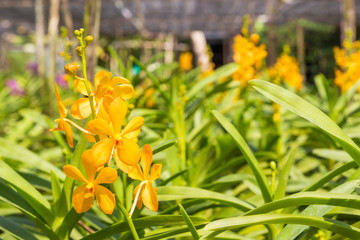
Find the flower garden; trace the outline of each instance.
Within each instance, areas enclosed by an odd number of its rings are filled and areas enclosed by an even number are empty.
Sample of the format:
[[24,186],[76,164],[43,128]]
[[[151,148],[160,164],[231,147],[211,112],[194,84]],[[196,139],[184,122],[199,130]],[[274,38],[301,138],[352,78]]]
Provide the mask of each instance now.
[[[310,65],[298,60],[301,53],[285,42],[279,44],[275,60],[271,62],[271,40],[264,30],[251,26],[255,21],[244,15],[240,30],[231,39],[231,61],[218,64],[211,45],[204,45],[203,55],[199,55],[196,47],[173,51],[173,59],[167,61],[167,49],[146,57],[146,47],[141,49],[145,52],[117,48],[108,35],[106,44],[95,30],[91,35],[89,26],[69,29],[63,26],[55,37],[56,47],[52,48],[50,27],[46,40],[50,47],[27,52],[25,47],[39,44],[39,34],[7,33],[6,40],[11,46],[0,63],[0,239],[148,239],[210,239],[277,240],[302,239],[321,240],[360,239],[360,93],[360,44],[349,31],[344,41],[331,47],[330,73],[313,72]],[[143,35],[120,43],[125,45],[139,40],[141,45],[157,38]]]

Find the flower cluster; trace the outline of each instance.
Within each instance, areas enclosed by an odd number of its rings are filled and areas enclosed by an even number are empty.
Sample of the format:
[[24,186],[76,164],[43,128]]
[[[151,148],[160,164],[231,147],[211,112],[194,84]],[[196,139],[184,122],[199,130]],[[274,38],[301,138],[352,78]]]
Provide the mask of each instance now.
[[[59,125],[49,131],[65,131],[68,144],[73,148],[73,141],[72,126],[83,132],[89,142],[95,142],[91,149],[84,151],[81,157],[82,164],[85,170],[87,178],[83,175],[79,169],[72,165],[65,165],[63,169],[65,174],[69,177],[85,183],[74,190],[72,200],[76,212],[80,213],[88,211],[93,205],[95,198],[99,207],[107,214],[111,214],[115,207],[115,196],[109,189],[99,184],[111,184],[118,178],[117,170],[110,167],[113,158],[117,167],[131,178],[142,181],[134,190],[134,206],[141,208],[142,203],[153,211],[157,211],[158,207],[156,190],[152,185],[152,181],[160,177],[162,164],[154,164],[149,174],[152,161],[152,148],[148,145],[144,146],[142,152],[138,143],[138,136],[144,121],[144,117],[136,116],[127,122],[128,108],[127,100],[133,97],[135,91],[129,80],[122,77],[112,77],[111,72],[101,71],[95,74],[94,87],[86,78],[86,74],[84,69],[84,78],[77,76],[77,70],[82,66],[75,64],[66,64],[65,69],[68,74],[74,77],[74,85],[77,91],[86,97],[80,98],[71,105],[71,116],[75,119],[91,119],[85,128],[81,127],[67,117],[68,111],[61,99],[57,85],[55,85],[55,90],[60,118],[54,121]],[[82,44],[82,54],[86,51]],[[143,171],[139,167],[140,158]]]
[[[334,47],[334,55],[337,66],[335,70],[335,84],[340,87],[342,92],[346,92],[350,88],[357,82],[360,77],[360,41],[356,41],[353,43],[345,43],[344,48],[340,49],[339,47]],[[360,91],[360,88],[357,90]]]
[[303,86],[303,78],[300,72],[299,68],[299,64],[295,57],[289,55],[288,52],[290,51],[284,51],[281,55],[277,60],[274,66],[268,69],[268,73],[270,77],[276,84],[280,84],[283,82],[287,83],[288,85],[293,86],[296,90],[300,90]]
[[260,40],[259,34],[251,34],[249,38],[247,38],[241,35],[237,35],[234,39],[233,49],[234,51],[233,60],[239,64],[239,68],[233,75],[234,80],[240,81],[242,87],[246,86],[248,81],[252,79],[257,77],[257,75],[263,64],[263,60],[265,59],[267,55],[266,46],[263,44],[258,45]]

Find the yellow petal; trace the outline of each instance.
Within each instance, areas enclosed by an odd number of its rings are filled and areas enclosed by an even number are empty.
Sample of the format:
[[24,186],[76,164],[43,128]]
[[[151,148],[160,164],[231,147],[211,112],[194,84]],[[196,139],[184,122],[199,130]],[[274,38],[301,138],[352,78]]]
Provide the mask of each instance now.
[[119,86],[115,86],[114,89],[113,96],[116,97],[121,97],[125,99],[129,99],[133,97],[134,95],[134,88],[130,85],[123,85]]
[[118,141],[118,143],[116,145],[116,151],[117,155],[121,161],[128,165],[135,165],[139,162],[140,158],[140,148],[136,142],[123,138],[122,140]]
[[138,142],[138,138],[137,138],[139,134],[141,129],[140,128],[137,130],[133,131],[126,134],[122,135],[122,137],[133,141],[136,142]]
[[88,181],[80,171],[79,169],[71,165],[65,165],[63,168],[64,173],[69,177],[74,179],[77,180],[81,181],[85,183],[88,183]]
[[139,116],[136,116],[128,122],[128,123],[124,129],[121,133],[121,135],[124,135],[134,131],[136,131],[140,129],[144,123],[144,118]]
[[127,113],[127,105],[125,101],[123,99],[119,98],[115,98],[109,107],[109,114],[112,122],[115,135],[116,135],[120,134],[121,128],[125,117]]
[[81,160],[83,165],[89,181],[91,182],[94,181],[96,170],[98,167],[97,163],[97,159],[95,158],[94,153],[92,149],[88,149],[82,153]]
[[[87,96],[88,94],[85,86],[85,82],[81,80],[74,80],[74,82],[73,82],[75,87],[77,91],[83,95]],[[90,92],[92,93],[94,92],[93,87],[90,81],[87,81],[87,83],[89,87]]]
[[139,165],[138,164],[134,166],[133,167],[128,174],[128,178],[129,176],[130,178],[138,180],[143,181],[145,180],[143,176],[143,174],[141,170]]
[[97,72],[94,79],[95,89],[98,89],[99,85],[106,85],[110,84],[111,80],[111,72],[108,73],[104,70]]
[[106,167],[102,169],[97,176],[95,182],[95,184],[112,183],[116,181],[117,177],[118,177],[116,169],[110,168],[111,167]]
[[157,211],[158,209],[158,200],[157,196],[156,189],[152,187],[152,185],[151,181],[147,181],[144,187],[143,188],[141,196],[142,196],[142,200],[145,206],[149,208],[149,209],[153,211]]
[[92,148],[94,152],[94,155],[97,160],[97,165],[99,166],[104,165],[109,161],[110,157],[111,156],[115,141],[112,139],[107,138],[95,144]]
[[71,107],[71,116],[76,119],[83,119],[89,117],[91,113],[91,109],[90,105],[89,98],[81,98],[76,101],[75,101]]
[[88,123],[88,128],[91,129],[91,132],[98,135],[103,135],[114,136],[114,132],[112,128],[111,128],[109,124],[106,120],[99,118],[92,120]]
[[149,175],[150,168],[152,161],[152,149],[149,145],[145,144],[142,150],[141,160],[142,170],[143,168],[144,179],[148,179]]
[[65,106],[62,101],[60,97],[60,96],[57,85],[55,82],[55,93],[57,101],[57,103],[59,111],[60,117],[62,118],[66,117],[68,111],[65,107]]
[[66,135],[67,141],[70,147],[73,148],[73,137],[72,130],[70,124],[64,121],[64,130]]
[[154,180],[160,177],[161,175],[162,164],[154,164],[152,167],[150,175],[149,180]]
[[93,206],[94,200],[94,196],[90,196],[86,198],[85,199],[85,195],[86,185],[82,185],[75,189],[74,193],[73,191],[72,201],[75,209],[77,213],[82,213],[87,211]]
[[[141,192],[143,191],[144,187],[143,185],[142,188],[140,191],[141,191],[139,195],[139,197],[136,204],[138,209],[141,209],[142,207],[142,194]],[[134,201],[137,194],[138,190],[139,192],[139,187],[142,185],[140,184],[134,189],[133,193],[133,197]]]
[[96,185],[95,188],[95,193],[98,205],[103,212],[107,214],[112,214],[113,211],[115,207],[115,198],[112,192],[106,188],[100,185]]
[[[120,160],[116,152],[115,151],[114,155],[114,159],[116,164],[119,169],[125,173],[127,173],[131,172],[131,171],[133,167],[133,166],[128,165],[124,163],[121,161]],[[116,149],[114,150],[116,151]]]
[[113,79],[112,77],[111,84],[113,86],[121,84],[131,84],[131,82],[127,79],[123,77],[114,77]]

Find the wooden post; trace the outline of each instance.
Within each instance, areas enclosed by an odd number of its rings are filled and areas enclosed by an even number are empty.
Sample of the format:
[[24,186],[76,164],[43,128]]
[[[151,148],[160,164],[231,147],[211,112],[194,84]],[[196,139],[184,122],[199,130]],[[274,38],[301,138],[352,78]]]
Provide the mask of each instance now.
[[[48,70],[49,68],[48,77],[48,90],[53,93],[54,91],[54,86],[56,74],[56,69],[57,47],[58,28],[59,22],[59,14],[60,0],[50,0],[50,5],[49,22],[48,26],[49,46],[50,54],[49,61],[49,65]],[[53,98],[49,97],[51,98],[48,98],[48,113],[51,114],[51,113]]]
[[305,57],[305,48],[304,33],[304,29],[299,23],[296,25],[296,29],[297,47],[297,56],[299,63],[300,71],[301,73],[304,77],[304,79],[306,74]]
[[199,65],[200,65],[202,70],[206,70],[209,69],[209,57],[207,53],[207,49],[206,40],[204,32],[200,31],[192,31],[190,35],[191,41],[192,41],[193,49],[195,53],[198,66]]
[[277,0],[266,0],[266,7],[267,25],[267,41],[268,39],[267,45],[267,49],[268,55],[267,59],[268,61],[268,65],[274,65],[276,61],[276,40],[275,29],[273,25],[273,20],[274,14],[276,11]]
[[341,30],[341,40],[342,44],[345,40],[349,39],[351,42],[355,41],[356,37],[356,16],[355,1],[353,0],[340,0],[341,24],[340,22]]
[[77,43],[78,42],[74,34],[74,28],[73,21],[71,13],[68,2],[68,0],[61,0],[61,10],[65,25],[69,33],[69,35],[68,36],[72,43],[71,47],[71,51],[73,55],[73,60],[77,60],[76,46],[78,46]]

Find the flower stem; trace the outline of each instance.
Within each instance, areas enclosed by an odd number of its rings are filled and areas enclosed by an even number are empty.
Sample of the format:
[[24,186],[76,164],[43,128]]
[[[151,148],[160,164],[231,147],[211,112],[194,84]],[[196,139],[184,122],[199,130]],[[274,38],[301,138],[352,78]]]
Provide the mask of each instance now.
[[134,240],[140,240],[140,239],[138,235],[132,220],[129,216],[129,214],[122,203],[119,203],[118,205],[125,218],[125,219],[127,222],[130,229],[131,234],[132,233]]

